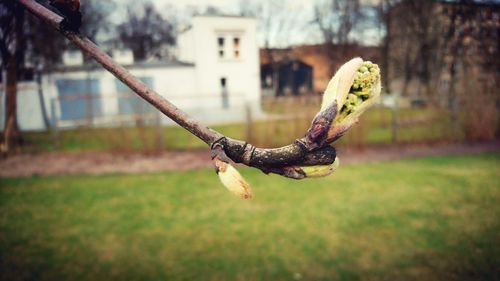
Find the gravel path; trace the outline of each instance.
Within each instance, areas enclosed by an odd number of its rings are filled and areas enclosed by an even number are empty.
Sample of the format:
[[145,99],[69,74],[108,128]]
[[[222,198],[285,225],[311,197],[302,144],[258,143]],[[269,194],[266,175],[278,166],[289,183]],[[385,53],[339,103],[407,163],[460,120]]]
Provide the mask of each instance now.
[[[175,151],[162,152],[153,154],[135,153],[90,152],[80,153],[49,153],[16,155],[0,160],[0,177],[23,177],[37,175],[99,174],[114,173],[141,173],[167,171],[180,171],[212,167],[211,166],[209,149],[203,150]],[[500,141],[494,141],[471,144],[447,144],[388,146],[373,146],[361,148],[340,148],[338,153],[342,164],[349,164],[375,162],[395,160],[405,158],[438,155],[452,155],[473,154],[500,151]]]

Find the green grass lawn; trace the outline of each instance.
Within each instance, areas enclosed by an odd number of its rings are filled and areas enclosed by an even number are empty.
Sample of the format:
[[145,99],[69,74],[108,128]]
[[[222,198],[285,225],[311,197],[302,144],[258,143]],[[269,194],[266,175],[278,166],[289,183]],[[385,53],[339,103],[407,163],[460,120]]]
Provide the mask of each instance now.
[[211,170],[135,175],[77,176],[0,179],[0,280],[498,280],[500,259],[500,153],[474,156],[434,157],[383,163],[343,166],[332,176],[322,179],[295,181],[275,176],[267,176],[253,169],[244,169],[243,173],[253,185],[256,198],[247,201],[235,198],[221,186]]

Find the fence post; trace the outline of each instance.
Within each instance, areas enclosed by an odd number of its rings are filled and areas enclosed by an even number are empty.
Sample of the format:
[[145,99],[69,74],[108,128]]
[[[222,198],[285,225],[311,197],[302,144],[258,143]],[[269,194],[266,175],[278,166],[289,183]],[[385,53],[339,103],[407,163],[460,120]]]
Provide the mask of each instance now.
[[56,103],[57,99],[56,98],[52,98],[51,101],[51,112],[52,126],[51,131],[54,145],[57,147],[59,147],[59,135],[58,122],[56,112],[57,112],[56,108],[57,104]]
[[87,126],[92,128],[94,121],[94,98],[92,93],[91,80],[91,71],[93,70],[87,70],[87,75],[85,87],[86,87],[86,91],[85,95],[86,103]]
[[392,121],[391,126],[392,130],[392,138],[391,140],[393,144],[396,144],[398,140],[399,119],[399,94],[395,93],[394,94],[394,105],[392,108]]
[[163,132],[163,128],[161,124],[161,114],[158,110],[155,115],[156,134],[156,146],[157,150],[162,150],[163,148],[164,141]]
[[245,125],[246,130],[245,132],[247,141],[249,142],[253,142],[252,137],[252,112],[250,104],[247,100],[245,103],[245,121],[246,127]]
[[452,96],[451,99],[450,105],[451,109],[451,121],[452,141],[457,142],[459,138],[458,112],[458,100],[456,96]]
[[40,70],[38,69],[37,68],[36,75],[37,91],[39,99],[40,107],[42,116],[46,130],[46,131],[50,130],[50,124],[49,119],[47,115],[47,112],[43,95],[42,75]]

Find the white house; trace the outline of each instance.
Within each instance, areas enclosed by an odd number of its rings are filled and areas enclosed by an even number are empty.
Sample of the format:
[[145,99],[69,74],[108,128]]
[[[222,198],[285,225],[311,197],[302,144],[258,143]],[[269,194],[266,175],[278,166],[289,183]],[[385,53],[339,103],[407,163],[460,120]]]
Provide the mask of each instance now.
[[[111,53],[114,59],[123,65],[133,74],[177,106],[195,117],[207,123],[233,122],[245,119],[245,108],[251,108],[254,113],[260,114],[259,60],[256,33],[256,22],[255,18],[221,16],[198,16],[193,19],[191,27],[178,36],[177,60],[134,62],[131,52],[126,50],[116,50]],[[157,118],[158,112],[131,93],[127,87],[97,64],[83,64],[81,53],[73,51],[63,54],[63,65],[42,76],[41,86],[49,119],[59,127],[75,127],[80,125],[111,126],[141,117]],[[21,130],[36,130],[45,129],[36,82],[24,83],[18,94],[18,117]],[[167,117],[161,117],[161,121],[165,124],[172,123]],[[3,112],[4,96],[3,92],[0,107]],[[0,119],[2,127],[4,122]]]
[[178,56],[181,61],[195,64],[195,74],[198,91],[210,96],[210,92],[219,92],[223,90],[236,95],[243,96],[245,100],[255,104],[259,104],[260,96],[259,51],[256,38],[256,22],[255,18],[233,17],[219,17],[201,16],[193,18],[192,27],[180,34],[178,38],[179,52]]

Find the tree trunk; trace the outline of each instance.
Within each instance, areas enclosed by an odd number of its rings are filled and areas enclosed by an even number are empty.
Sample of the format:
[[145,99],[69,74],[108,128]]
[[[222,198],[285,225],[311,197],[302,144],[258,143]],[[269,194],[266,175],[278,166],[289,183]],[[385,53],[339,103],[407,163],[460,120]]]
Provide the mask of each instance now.
[[24,9],[15,2],[12,8],[14,24],[13,34],[14,38],[13,43],[15,47],[13,53],[10,53],[8,49],[8,45],[3,45],[1,54],[6,73],[5,106],[5,122],[2,137],[2,142],[0,145],[0,155],[5,156],[21,143],[22,140],[17,121],[17,86],[19,69],[19,65],[23,62],[26,45],[25,42],[25,37],[23,33]]
[[0,151],[3,156],[10,152],[19,144],[20,144],[21,138],[17,120],[17,79],[18,69],[16,61],[14,57],[11,57],[6,66],[6,86],[5,117],[5,122],[4,129],[2,137],[2,143]]
[[389,59],[390,54],[390,50],[392,37],[391,31],[391,21],[390,4],[387,0],[385,4],[387,7],[387,12],[382,7],[381,11],[386,32],[383,43],[382,50],[382,67],[384,74],[382,77],[382,83],[386,93],[391,94],[390,75],[390,57]]
[[37,85],[37,89],[39,100],[42,118],[43,119],[46,130],[47,132],[50,128],[50,124],[49,119],[47,112],[43,91],[42,79],[40,71],[37,71],[36,76]]

